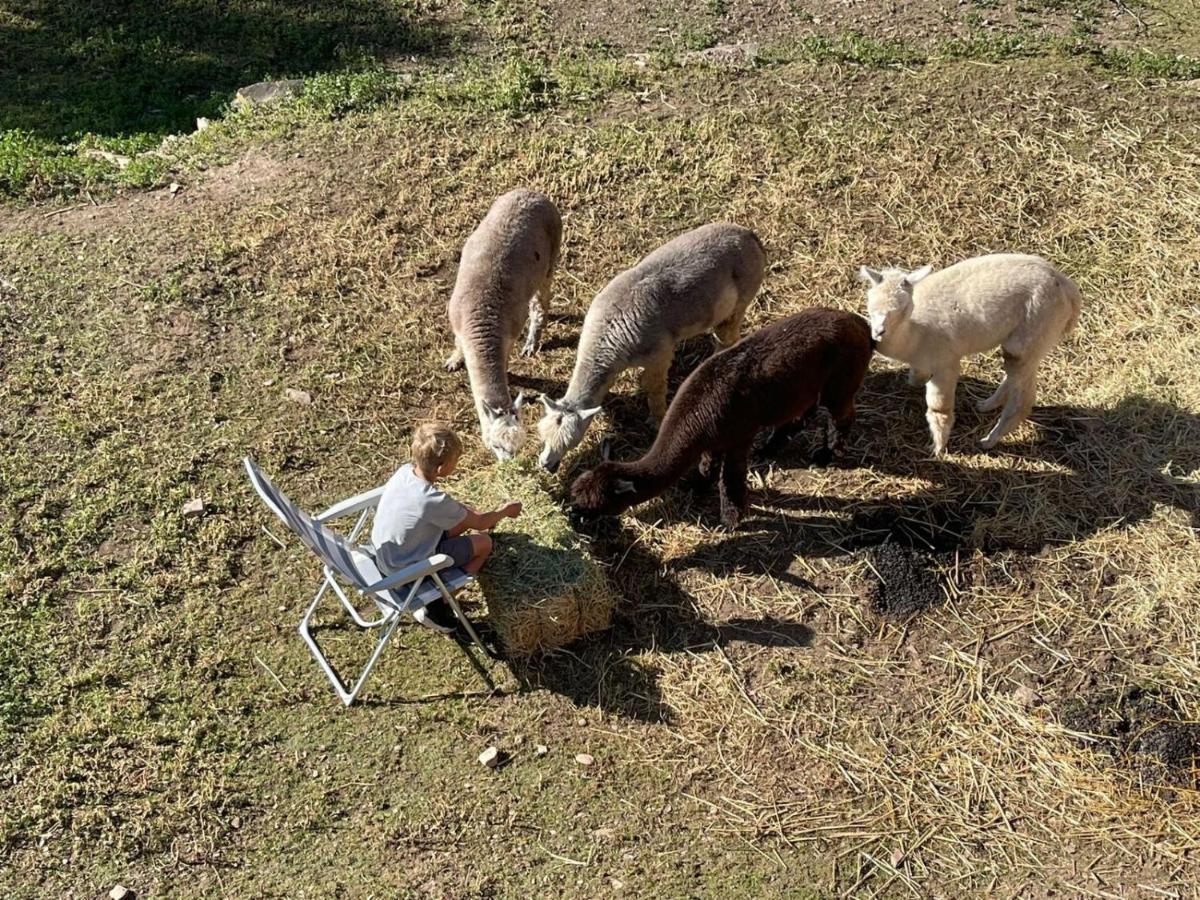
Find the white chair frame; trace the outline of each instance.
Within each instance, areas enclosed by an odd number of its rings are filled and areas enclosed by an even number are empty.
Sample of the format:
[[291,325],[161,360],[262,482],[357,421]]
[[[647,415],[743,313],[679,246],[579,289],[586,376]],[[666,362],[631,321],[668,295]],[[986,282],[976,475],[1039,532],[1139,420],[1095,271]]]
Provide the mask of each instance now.
[[[357,543],[383,492],[382,486],[334,504],[316,517],[309,517],[287,499],[247,456],[243,464],[260,499],[324,562],[321,582],[298,627],[299,634],[345,706],[353,704],[404,615],[432,628],[425,615],[425,606],[439,598],[444,599],[476,648],[489,653],[455,598],[454,593],[472,581],[472,577],[453,567],[453,560],[445,554],[436,554],[382,578],[374,566],[372,545]],[[331,588],[354,623],[363,630],[378,630],[375,649],[352,686],[346,683],[321,648],[312,631],[312,619],[327,590]],[[364,617],[336,578],[340,574],[362,594],[372,597],[380,611],[377,618]],[[490,690],[495,690],[495,684],[466,641],[454,639]],[[345,538],[329,530],[326,523],[358,513],[357,520]]]

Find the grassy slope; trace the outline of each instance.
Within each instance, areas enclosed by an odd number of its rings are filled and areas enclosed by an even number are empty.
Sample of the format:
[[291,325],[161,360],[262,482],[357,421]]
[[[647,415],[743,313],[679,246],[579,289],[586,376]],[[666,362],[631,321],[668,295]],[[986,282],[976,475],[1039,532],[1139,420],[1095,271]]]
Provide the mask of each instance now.
[[[1198,840],[1190,794],[1158,795],[1063,737],[1052,708],[1087,684],[1126,680],[1164,689],[1196,718],[1194,484],[1200,403],[1191,374],[1199,347],[1177,288],[1196,261],[1196,109],[1185,87],[1128,80],[1062,60],[1013,61],[1007,69],[941,61],[901,74],[792,61],[743,75],[564,61],[501,64],[500,74],[421,84],[376,111],[354,111],[353,85],[330,81],[298,108],[218,127],[186,151],[203,162],[240,161],[208,176],[179,168],[180,196],[156,192],[49,219],[39,210],[15,214],[3,230],[3,420],[0,641],[0,833],[11,890],[95,893],[119,879],[143,891],[325,893],[380,885],[445,895],[545,892],[592,897],[618,879],[637,892],[749,894],[953,884],[1019,883],[1042,864],[1068,893],[1097,885],[1059,863],[1084,851],[1110,883],[1167,885],[1180,877],[1172,860]],[[383,664],[361,709],[338,711],[290,627],[306,598],[307,558],[269,542],[236,463],[249,450],[310,508],[383,477],[412,422],[432,410],[473,431],[460,379],[437,373],[448,346],[438,316],[461,238],[498,190],[532,182],[562,201],[569,232],[562,302],[575,316],[614,269],[685,225],[720,215],[753,223],[773,252],[771,281],[752,318],[757,323],[812,302],[857,305],[849,274],[862,259],[947,261],[985,248],[1020,247],[1051,255],[1081,280],[1090,303],[1081,333],[1051,360],[1042,400],[1062,408],[1040,445],[1027,426],[1014,454],[927,462],[915,399],[881,374],[863,397],[862,470],[813,475],[768,471],[765,486],[813,504],[772,501],[744,536],[713,533],[711,508],[675,493],[629,520],[614,545],[615,580],[637,610],[608,637],[533,673],[547,691],[407,704],[400,699],[470,687],[470,673],[443,644],[412,634]],[[960,552],[973,589],[941,613],[903,629],[876,620],[854,595],[865,565],[839,551],[854,507],[982,502],[971,544]],[[762,646],[753,631],[728,640],[706,621],[802,622],[816,634],[813,649]],[[554,323],[544,358],[517,365],[532,383],[564,381],[578,318]],[[1050,705],[1029,715],[1011,702],[1011,685],[1034,672]],[[473,759],[491,741],[517,753],[510,767],[488,774]],[[283,401],[284,385],[311,391],[311,408]],[[204,518],[179,515],[191,495],[208,501]],[[976,419],[964,410],[956,447],[964,451]],[[586,749],[598,763],[585,771],[571,757]],[[988,361],[967,376],[994,378]]]

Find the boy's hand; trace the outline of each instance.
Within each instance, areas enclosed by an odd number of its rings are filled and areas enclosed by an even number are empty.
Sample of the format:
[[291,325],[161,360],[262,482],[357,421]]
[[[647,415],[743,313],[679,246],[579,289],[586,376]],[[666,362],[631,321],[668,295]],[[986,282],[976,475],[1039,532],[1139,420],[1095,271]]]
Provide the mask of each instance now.
[[524,505],[519,501],[511,501],[501,507],[499,511],[502,516],[516,519],[522,511]]

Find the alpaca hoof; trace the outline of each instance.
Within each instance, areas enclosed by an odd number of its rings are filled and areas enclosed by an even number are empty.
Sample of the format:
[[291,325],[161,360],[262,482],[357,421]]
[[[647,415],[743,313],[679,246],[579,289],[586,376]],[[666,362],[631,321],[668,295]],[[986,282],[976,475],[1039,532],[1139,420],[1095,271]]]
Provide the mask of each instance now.
[[979,442],[981,449],[988,451],[992,450],[999,443],[999,439],[986,438]]
[[537,350],[536,344],[525,344],[520,351],[520,357],[527,358],[534,356]]
[[464,366],[462,360],[452,358],[447,360],[444,364],[444,368],[446,372],[451,373],[458,371]]
[[722,512],[720,519],[722,528],[727,531],[733,531],[737,530],[740,520],[740,514],[734,512],[732,513]]

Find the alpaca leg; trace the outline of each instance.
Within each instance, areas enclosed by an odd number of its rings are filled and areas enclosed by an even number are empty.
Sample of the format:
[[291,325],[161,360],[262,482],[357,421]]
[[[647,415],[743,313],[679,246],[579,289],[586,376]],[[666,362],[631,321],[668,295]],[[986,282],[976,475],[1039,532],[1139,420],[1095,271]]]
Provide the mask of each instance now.
[[927,420],[931,433],[933,455],[940,455],[945,452],[950,432],[954,422],[954,407],[956,386],[958,378],[958,367],[933,374],[926,386]]
[[977,403],[977,409],[981,412],[989,412],[999,408],[1004,404],[1009,391],[1012,387],[1014,379],[1019,376],[1021,364],[1021,357],[1011,354],[1006,350],[1002,350],[1004,362],[1005,375],[994,393],[989,397]]
[[725,456],[722,463],[720,477],[720,497],[721,521],[724,526],[731,530],[735,529],[748,507],[747,477],[749,450],[748,446],[730,451]]
[[460,341],[456,336],[454,349],[452,353],[447,359],[444,365],[446,371],[453,372],[462,368],[464,361],[464,357]]
[[825,467],[845,456],[846,444],[856,419],[856,412],[853,396],[834,408],[827,408],[828,416],[823,425],[823,447],[812,455],[812,464],[820,467]]
[[526,340],[521,351],[521,356],[530,357],[536,353],[544,324],[546,304],[541,300],[541,292],[530,298],[529,305],[528,328]]
[[760,451],[759,456],[764,459],[774,458],[796,435],[802,431],[813,410],[809,411],[792,421],[780,425],[775,428],[769,438]]
[[646,397],[652,423],[657,427],[661,424],[667,410],[668,376],[672,355],[668,353],[650,361],[643,367],[640,377],[640,385]]
[[1000,417],[990,432],[981,443],[981,447],[986,450],[992,449],[1027,417],[1034,405],[1037,385],[1036,372],[1031,372],[1012,385],[1009,389],[1005,405]]
[[929,379],[929,375],[912,368],[910,368],[907,375],[907,383],[911,386],[916,387],[923,386]]

